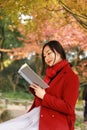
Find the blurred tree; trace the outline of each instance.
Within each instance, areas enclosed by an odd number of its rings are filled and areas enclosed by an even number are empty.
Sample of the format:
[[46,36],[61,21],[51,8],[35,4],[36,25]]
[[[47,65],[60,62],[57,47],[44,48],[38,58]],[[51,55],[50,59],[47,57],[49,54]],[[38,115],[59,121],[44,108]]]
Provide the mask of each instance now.
[[66,11],[67,12],[71,14],[77,21],[78,23],[79,21],[79,23],[83,28],[87,29],[87,0],[74,0],[70,1],[66,0],[58,0],[62,6]]
[[[72,27],[73,29],[73,30],[77,28],[77,29],[76,33],[73,33],[71,37],[74,38],[77,32],[79,36],[79,32],[81,31],[80,35],[83,33],[84,35],[87,34],[83,28],[84,31],[82,32],[81,28],[81,26],[79,30],[79,23],[77,27],[76,25],[77,21],[76,23],[75,19],[82,25],[86,28],[87,19],[86,15],[87,9],[87,5],[86,0],[78,0],[74,1],[62,0],[22,0],[17,1],[13,0],[4,1],[0,0],[0,19],[5,19],[3,18],[7,16],[9,17],[11,21],[13,26],[10,26],[11,31],[16,26],[21,29],[22,27],[22,31],[20,32],[25,33],[25,34],[27,38],[25,42],[29,43],[33,43],[35,42],[34,46],[42,44],[44,40],[45,41],[48,40],[53,37],[56,38],[62,43],[63,41],[63,44],[70,44],[66,42],[66,40],[62,41],[67,37],[64,36],[68,36],[68,30],[70,26],[72,26],[69,33],[72,33]],[[26,28],[26,32],[24,32],[24,29],[22,25],[23,24]],[[63,37],[62,33],[66,30],[67,30],[64,35]],[[76,36],[75,41],[77,38]],[[74,22],[75,24],[72,23]],[[70,40],[69,37],[68,39]],[[55,34],[55,37],[54,36]],[[79,42],[80,44],[80,41]],[[30,45],[29,46],[30,48]]]
[[74,47],[67,51],[66,52],[68,60],[69,60],[72,65],[72,67],[76,74],[78,74],[80,81],[80,82],[83,86],[85,82],[86,84],[87,80],[87,56],[85,52],[83,52],[85,51],[81,49],[80,46],[76,46],[78,47]]
[[16,60],[11,63],[8,67],[6,67],[1,71],[0,72],[0,81],[4,81],[2,82],[0,82],[0,90],[3,92],[8,92],[13,91],[14,92],[21,89],[24,91],[26,89],[26,85],[23,79],[21,81],[21,79],[18,73],[18,70],[23,63],[27,61],[28,60],[25,59],[21,60]]
[[[0,48],[3,49],[10,49],[8,50],[9,52],[11,48],[15,48],[19,47],[23,45],[22,42],[17,38],[21,37],[22,37],[22,36],[14,26],[13,24],[12,26],[12,24],[8,17],[7,17],[4,19],[0,20]],[[2,69],[6,66],[4,66],[4,61],[7,57],[8,56],[4,53],[2,52],[4,51],[0,52],[0,62],[1,60],[0,65],[0,69]]]
[[[21,22],[25,23],[29,22],[27,27],[32,29],[30,30],[36,29],[38,27],[38,23],[40,23],[40,26],[46,19],[50,19],[51,21],[60,20],[60,18],[66,19],[67,23],[68,21],[67,17],[68,18],[71,14],[84,28],[87,28],[87,1],[85,0],[74,0],[70,1],[66,0],[32,0],[18,0],[20,1],[10,0],[6,1],[0,0],[0,12],[1,16],[0,18],[3,18],[5,16],[9,16],[11,19],[12,23],[15,23],[17,26],[20,22],[21,19]],[[27,17],[23,19],[23,16],[25,16]],[[64,19],[62,23],[66,23],[64,21]],[[2,17],[2,13],[3,11],[3,15]],[[68,12],[70,13],[67,13]],[[58,19],[55,19],[56,18]],[[60,25],[60,22],[59,23]]]
[[[65,0],[18,0],[20,1],[10,0],[6,1],[0,0],[0,20],[2,20],[7,16],[9,17],[12,23],[12,26],[10,26],[10,30],[14,30],[14,26],[15,28],[16,26],[21,33],[22,34],[26,36],[26,39],[20,38],[19,39],[25,43],[25,46],[22,48],[13,48],[10,50],[6,50],[0,49],[0,52],[7,52],[9,51],[8,55],[11,56],[13,56],[14,60],[17,59],[25,58],[29,53],[37,52],[39,53],[41,52],[41,48],[44,43],[49,40],[54,39],[58,40],[64,47],[68,52],[70,48],[80,46],[82,50],[83,50],[87,49],[87,24],[87,1],[85,0],[75,0],[71,1]],[[26,31],[25,29],[26,27]]]

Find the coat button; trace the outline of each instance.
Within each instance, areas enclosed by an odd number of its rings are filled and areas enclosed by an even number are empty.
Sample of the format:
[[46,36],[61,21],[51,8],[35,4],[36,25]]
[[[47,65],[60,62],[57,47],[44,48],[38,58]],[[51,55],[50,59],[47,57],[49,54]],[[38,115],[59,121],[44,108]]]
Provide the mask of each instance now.
[[41,116],[42,117],[43,117],[42,113]]
[[51,116],[54,117],[54,115]]

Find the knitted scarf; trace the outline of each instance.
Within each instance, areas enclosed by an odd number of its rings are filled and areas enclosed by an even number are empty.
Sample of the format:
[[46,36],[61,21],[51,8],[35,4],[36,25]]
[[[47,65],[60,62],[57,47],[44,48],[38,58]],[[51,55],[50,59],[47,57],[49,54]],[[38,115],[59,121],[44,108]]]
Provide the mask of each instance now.
[[53,66],[52,67],[48,67],[46,70],[46,77],[45,75],[44,80],[48,85],[50,81],[54,76],[55,78],[56,74],[68,64],[69,64],[67,60],[63,60],[59,62]]

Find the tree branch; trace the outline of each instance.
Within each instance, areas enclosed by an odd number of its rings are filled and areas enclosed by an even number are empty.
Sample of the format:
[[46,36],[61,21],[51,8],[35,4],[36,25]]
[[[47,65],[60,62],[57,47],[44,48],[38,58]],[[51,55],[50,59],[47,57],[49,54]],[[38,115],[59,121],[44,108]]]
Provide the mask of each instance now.
[[[66,4],[61,1],[63,0],[57,0],[61,3],[59,4],[62,4],[62,7],[71,14],[72,14],[72,15],[83,27],[87,29],[87,21],[85,22],[83,21],[86,20],[87,20],[87,17],[86,15],[77,14],[72,11],[67,5],[64,5]],[[84,19],[84,20],[81,20],[81,18]]]

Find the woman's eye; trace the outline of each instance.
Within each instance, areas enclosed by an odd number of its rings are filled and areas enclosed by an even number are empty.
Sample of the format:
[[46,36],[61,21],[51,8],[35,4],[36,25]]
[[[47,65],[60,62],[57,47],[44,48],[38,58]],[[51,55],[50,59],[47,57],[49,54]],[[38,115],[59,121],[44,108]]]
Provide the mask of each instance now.
[[50,55],[51,55],[52,52],[48,52],[45,56],[44,54],[44,58],[45,58]]

